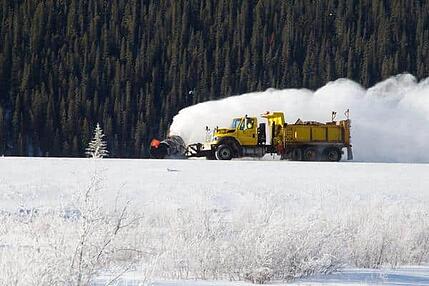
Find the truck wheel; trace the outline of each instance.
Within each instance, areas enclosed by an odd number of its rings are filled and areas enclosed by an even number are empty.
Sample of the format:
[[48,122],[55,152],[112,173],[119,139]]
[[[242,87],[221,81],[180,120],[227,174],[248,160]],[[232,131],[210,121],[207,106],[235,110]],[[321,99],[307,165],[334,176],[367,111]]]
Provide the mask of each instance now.
[[331,148],[326,148],[323,153],[324,157],[323,159],[327,161],[334,162],[340,161],[342,156],[341,152],[339,149],[334,147],[329,147]]
[[317,149],[312,147],[305,148],[303,156],[305,161],[316,161],[320,160],[320,156],[318,151]]
[[219,160],[231,160],[233,156],[233,153],[231,148],[227,145],[220,145],[216,150],[215,155],[218,161]]
[[295,148],[297,149],[293,149],[290,153],[291,154],[290,157],[292,161],[301,161],[302,159],[302,150],[299,148]]

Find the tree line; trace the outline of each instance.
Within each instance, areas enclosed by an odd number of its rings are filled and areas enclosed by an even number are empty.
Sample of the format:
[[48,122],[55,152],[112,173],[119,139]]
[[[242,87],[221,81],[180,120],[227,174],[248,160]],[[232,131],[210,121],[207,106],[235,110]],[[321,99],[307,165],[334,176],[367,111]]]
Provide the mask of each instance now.
[[203,101],[269,88],[305,87],[315,89],[334,79],[346,77],[368,86],[392,75],[407,71],[423,79],[429,75],[429,0],[233,0],[188,0],[178,1],[156,0],[0,0],[0,154],[35,156],[79,156],[83,154],[97,122],[102,123],[112,157],[146,157],[150,138],[165,136],[172,118],[181,108]]

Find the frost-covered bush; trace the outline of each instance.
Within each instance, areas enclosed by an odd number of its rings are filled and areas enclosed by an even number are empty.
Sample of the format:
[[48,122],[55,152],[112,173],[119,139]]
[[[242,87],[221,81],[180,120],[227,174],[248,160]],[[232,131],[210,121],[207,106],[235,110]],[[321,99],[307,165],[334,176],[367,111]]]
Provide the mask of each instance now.
[[349,218],[353,226],[347,229],[351,236],[348,246],[349,256],[344,259],[354,266],[366,268],[378,268],[382,266],[387,266],[396,267],[400,265],[411,264],[418,264],[427,261],[429,253],[429,215],[427,206],[416,203],[413,206],[404,204],[387,204],[384,202],[378,202],[364,208],[355,217]]
[[320,274],[328,274],[345,266],[375,268],[387,266],[394,267],[405,264],[417,264],[429,262],[429,205],[424,202],[398,202],[376,197],[364,200],[342,197],[336,194],[310,193],[301,197],[280,193],[262,192],[246,198],[246,203],[230,208],[215,208],[210,203],[211,193],[201,193],[198,198],[192,197],[188,206],[164,205],[165,198],[160,198],[140,208],[130,208],[126,202],[120,203],[120,195],[114,206],[106,207],[103,203],[102,181],[96,176],[90,186],[60,210],[39,210],[35,212],[0,212],[0,285],[86,285],[96,277],[108,272],[110,279],[119,278],[121,274],[129,270],[141,272],[146,279],[153,277],[176,279],[212,279],[245,280],[261,284],[276,280],[291,281],[297,278]]
[[102,208],[99,195],[100,182],[96,175],[90,186],[70,202],[75,211],[71,212],[74,216],[69,216],[70,211],[56,210],[48,210],[35,214],[31,212],[26,215],[21,212],[17,213],[5,212],[0,216],[0,240],[2,244],[0,248],[0,285],[89,285],[90,281],[100,271],[110,269],[120,273],[130,268],[135,262],[139,253],[129,246],[128,236],[134,236],[130,232],[135,222],[134,216],[128,213],[128,204],[118,204],[118,208],[106,210]]
[[[421,263],[428,260],[428,207],[422,204],[417,209],[404,205],[402,207],[379,198],[369,205],[362,202],[351,202],[347,207],[330,205],[312,208],[304,208],[273,199],[266,200],[256,196],[249,205],[243,206],[237,211],[220,211],[203,204],[193,208],[174,210],[163,210],[162,214],[154,214],[164,221],[161,257],[159,257],[157,270],[168,278],[185,278],[247,280],[262,283],[278,279],[287,281],[316,274],[328,274],[344,266],[374,267]],[[157,249],[157,236],[149,239]],[[157,226],[149,224],[149,229]]]
[[268,282],[272,279],[273,273],[273,272],[270,268],[266,267],[260,267],[262,268],[253,269],[246,273],[244,278],[248,281],[258,284],[264,284]]

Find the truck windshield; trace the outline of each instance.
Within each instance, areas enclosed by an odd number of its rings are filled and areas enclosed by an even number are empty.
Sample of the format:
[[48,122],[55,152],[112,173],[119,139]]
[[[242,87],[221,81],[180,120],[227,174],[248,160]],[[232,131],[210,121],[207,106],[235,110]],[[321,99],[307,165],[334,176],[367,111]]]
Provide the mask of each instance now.
[[233,119],[231,126],[232,129],[236,129],[240,124],[241,120],[241,118],[237,118]]

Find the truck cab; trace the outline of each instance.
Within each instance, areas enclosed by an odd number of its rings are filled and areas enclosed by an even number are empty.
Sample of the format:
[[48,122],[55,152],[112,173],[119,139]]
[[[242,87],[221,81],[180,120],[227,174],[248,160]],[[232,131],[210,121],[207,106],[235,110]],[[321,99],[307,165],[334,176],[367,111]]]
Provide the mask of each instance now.
[[257,146],[264,146],[266,138],[265,124],[258,125],[258,119],[255,117],[249,117],[247,116],[234,118],[233,119],[229,128],[216,128],[206,145],[208,145],[205,149],[211,149],[214,153],[216,159],[224,160],[228,160],[234,157],[253,156],[262,157],[265,151],[261,149],[258,153],[253,152]]
[[240,118],[234,118],[229,128],[216,128],[209,144],[214,145],[218,145],[225,139],[230,138],[234,138],[240,145],[245,146],[254,146],[258,144],[258,121],[256,117],[249,117],[245,116]]

